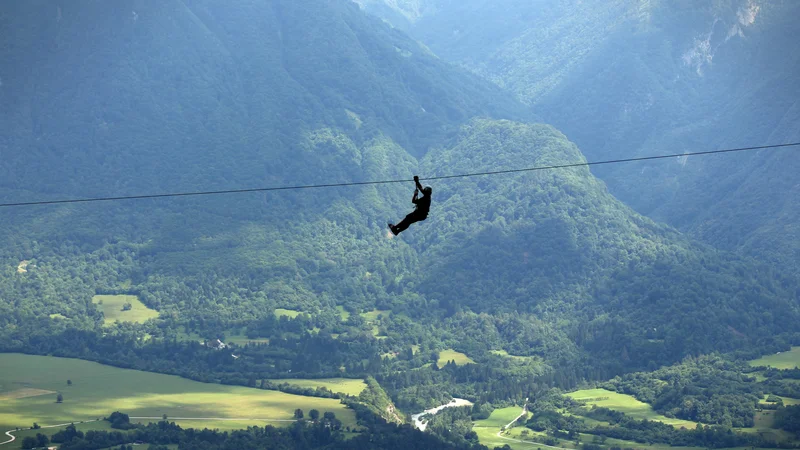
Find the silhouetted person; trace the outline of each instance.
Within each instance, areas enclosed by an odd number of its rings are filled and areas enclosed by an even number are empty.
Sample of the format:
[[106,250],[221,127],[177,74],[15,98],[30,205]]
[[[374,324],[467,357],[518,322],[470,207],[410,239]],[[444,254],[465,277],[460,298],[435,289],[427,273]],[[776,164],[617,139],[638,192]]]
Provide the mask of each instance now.
[[[415,204],[415,210],[404,218],[401,222],[396,225],[390,223],[388,224],[391,231],[394,235],[397,235],[408,228],[413,223],[425,220],[428,215],[430,207],[432,189],[429,185],[424,187],[420,184],[418,176],[414,176],[414,179],[416,186],[411,202]],[[420,191],[423,193],[422,197],[417,197]]]

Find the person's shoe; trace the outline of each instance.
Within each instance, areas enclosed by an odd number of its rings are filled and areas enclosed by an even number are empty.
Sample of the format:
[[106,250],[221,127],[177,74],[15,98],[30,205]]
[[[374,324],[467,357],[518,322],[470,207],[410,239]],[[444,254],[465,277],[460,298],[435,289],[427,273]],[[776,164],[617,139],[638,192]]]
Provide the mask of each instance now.
[[390,223],[388,223],[389,228],[394,235],[397,236],[396,226],[394,224]]

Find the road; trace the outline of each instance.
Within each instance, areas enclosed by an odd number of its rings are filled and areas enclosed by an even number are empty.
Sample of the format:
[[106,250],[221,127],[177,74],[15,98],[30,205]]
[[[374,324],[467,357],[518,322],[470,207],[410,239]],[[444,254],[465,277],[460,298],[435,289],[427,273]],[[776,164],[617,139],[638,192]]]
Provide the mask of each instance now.
[[[216,421],[250,421],[273,422],[295,422],[295,419],[282,419],[260,418],[227,418],[205,417],[168,417],[168,420],[183,420]],[[86,423],[96,422],[103,419],[96,419],[94,420],[86,420],[70,422],[55,425],[41,426],[41,429],[64,427],[71,424]],[[16,438],[13,433],[20,431],[25,431],[25,429],[13,429],[5,432],[4,434],[10,438],[6,441],[0,442],[0,446],[14,442]],[[162,420],[164,416],[130,416],[129,419],[142,420]]]
[[[25,431],[22,429],[12,429],[14,430],[9,430],[4,433],[6,435],[11,439],[0,443],[2,445],[10,443],[16,440],[16,438],[12,433],[19,431]],[[63,427],[71,424],[75,422],[68,422],[62,424],[43,426],[39,427],[42,429]],[[94,420],[85,420],[80,423],[87,423],[96,422],[101,419],[96,419]]]
[[[497,433],[497,437],[508,441],[530,445],[534,447],[542,447],[554,449],[559,450],[570,450],[561,447],[557,447],[544,444],[536,442],[520,440],[502,436],[502,430]],[[508,429],[522,417],[526,415],[528,411],[527,408],[528,399],[526,397],[524,404],[523,410],[520,415],[506,425],[503,429]]]

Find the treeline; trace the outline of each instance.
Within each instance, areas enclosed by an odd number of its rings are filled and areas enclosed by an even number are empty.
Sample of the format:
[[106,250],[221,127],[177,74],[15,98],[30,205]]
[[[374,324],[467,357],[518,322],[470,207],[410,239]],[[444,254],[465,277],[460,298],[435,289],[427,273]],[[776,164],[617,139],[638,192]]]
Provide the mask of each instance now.
[[[343,376],[341,367],[345,367],[345,375],[358,378],[381,370],[383,361],[378,355],[377,340],[354,337],[335,339],[309,333],[272,342],[268,345],[248,345],[217,350],[196,341],[154,339],[144,342],[139,331],[119,328],[113,333],[102,334],[94,330],[52,329],[50,319],[39,319],[14,329],[0,344],[0,351],[29,353],[85,359],[119,367],[179,375],[193,380],[256,387],[265,376],[311,378]],[[265,388],[273,387],[266,383]]]
[[756,405],[766,392],[767,386],[757,383],[755,379],[747,374],[749,367],[746,362],[733,362],[716,355],[709,355],[696,358],[689,358],[678,364],[647,373],[634,373],[620,376],[598,386],[634,396],[641,401],[651,404],[655,410],[667,416],[709,424],[716,424],[728,427],[753,427]]
[[271,426],[255,427],[229,432],[205,429],[184,429],[174,423],[166,421],[144,425],[136,425],[127,431],[93,431],[83,432],[70,425],[52,436],[48,441],[59,444],[61,450],[97,450],[121,446],[149,444],[149,449],[160,449],[168,445],[177,445],[178,450],[308,450],[317,449],[336,450],[425,449],[445,449],[449,450],[486,449],[486,447],[473,444],[468,445],[444,441],[434,435],[420,432],[407,425],[381,424],[373,423],[371,427],[349,435],[329,425],[330,421],[323,418],[315,421],[301,420],[285,428],[278,428]]
[[[678,428],[656,421],[634,419],[621,412],[597,406],[588,408],[568,397],[561,396],[557,391],[540,392],[536,399],[528,404],[529,409],[533,414],[524,426],[536,431],[546,432],[552,437],[577,441],[581,433],[598,436],[601,443],[606,438],[626,440],[649,445],[657,443],[675,446],[722,448],[750,446],[770,448],[796,448],[794,444],[774,441],[759,434],[734,432],[730,427],[722,426],[698,425],[695,429]],[[589,425],[581,417],[587,417],[610,425]]]

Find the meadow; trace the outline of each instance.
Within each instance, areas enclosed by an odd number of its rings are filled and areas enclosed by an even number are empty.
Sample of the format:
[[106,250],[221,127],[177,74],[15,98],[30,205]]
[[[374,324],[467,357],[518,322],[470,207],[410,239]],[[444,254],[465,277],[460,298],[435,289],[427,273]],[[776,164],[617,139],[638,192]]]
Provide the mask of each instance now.
[[337,378],[329,378],[327,379],[271,379],[270,382],[277,384],[286,383],[304,388],[311,388],[324,387],[333,392],[356,396],[362,392],[366,387],[365,381],[359,379]]
[[[483,427],[475,426],[473,429],[477,435],[480,443],[490,448],[501,447],[508,445],[513,450],[528,450],[536,448],[536,443],[523,443],[515,442],[509,439],[505,439],[498,436],[499,428],[491,427]],[[544,448],[544,446],[539,445],[539,446]]]
[[636,419],[645,419],[660,422],[671,425],[677,428],[684,427],[688,429],[695,429],[698,423],[690,421],[674,418],[669,418],[655,412],[649,404],[640,401],[629,395],[619,393],[602,389],[588,389],[586,390],[581,390],[566,394],[576,400],[584,401],[589,405],[595,405],[619,411]]
[[509,354],[506,350],[491,350],[489,353],[499,356],[501,356],[512,359],[516,360],[525,361],[531,361],[537,359],[530,356],[523,356],[513,355]]
[[521,414],[524,409],[516,407],[511,407],[495,409],[487,419],[479,420],[474,422],[474,430],[478,436],[480,443],[489,447],[489,448],[500,447],[507,444],[514,450],[521,449],[530,449],[532,444],[528,443],[521,443],[498,437],[498,432]]
[[293,319],[300,315],[303,312],[294,310],[280,308],[276,308],[274,312],[274,315],[279,318],[285,316]]
[[[231,429],[243,428],[249,425],[284,424],[292,422],[294,409],[329,411],[334,412],[344,425],[355,426],[354,411],[347,409],[337,400],[288,394],[283,392],[196,382],[179,377],[118,368],[81,360],[73,359],[15,354],[0,354],[0,430],[4,431],[20,427],[29,428],[35,422],[43,426],[92,420],[104,417],[115,411],[121,411],[141,422],[157,421],[165,414],[171,420],[188,427]],[[63,394],[63,403],[56,403],[57,392]]]
[[451,359],[457,365],[471,364],[475,362],[465,354],[451,349],[442,350],[439,354],[439,358],[437,362],[438,367],[443,368]]
[[[117,321],[142,323],[149,319],[158,318],[159,312],[149,308],[140,301],[137,296],[131,295],[96,295],[92,298],[92,302],[100,308],[104,315],[104,323],[107,325]],[[126,311],[122,310],[125,303],[131,303],[131,309]]]
[[500,428],[505,426],[518,417],[523,411],[522,407],[513,406],[505,408],[495,409],[487,419],[479,420],[474,422],[474,427],[490,427],[495,429],[495,432],[500,430]]
[[800,367],[800,347],[792,347],[791,350],[770,355],[765,356],[751,361],[748,363],[752,366],[767,366],[779,369],[792,369],[796,367]]

